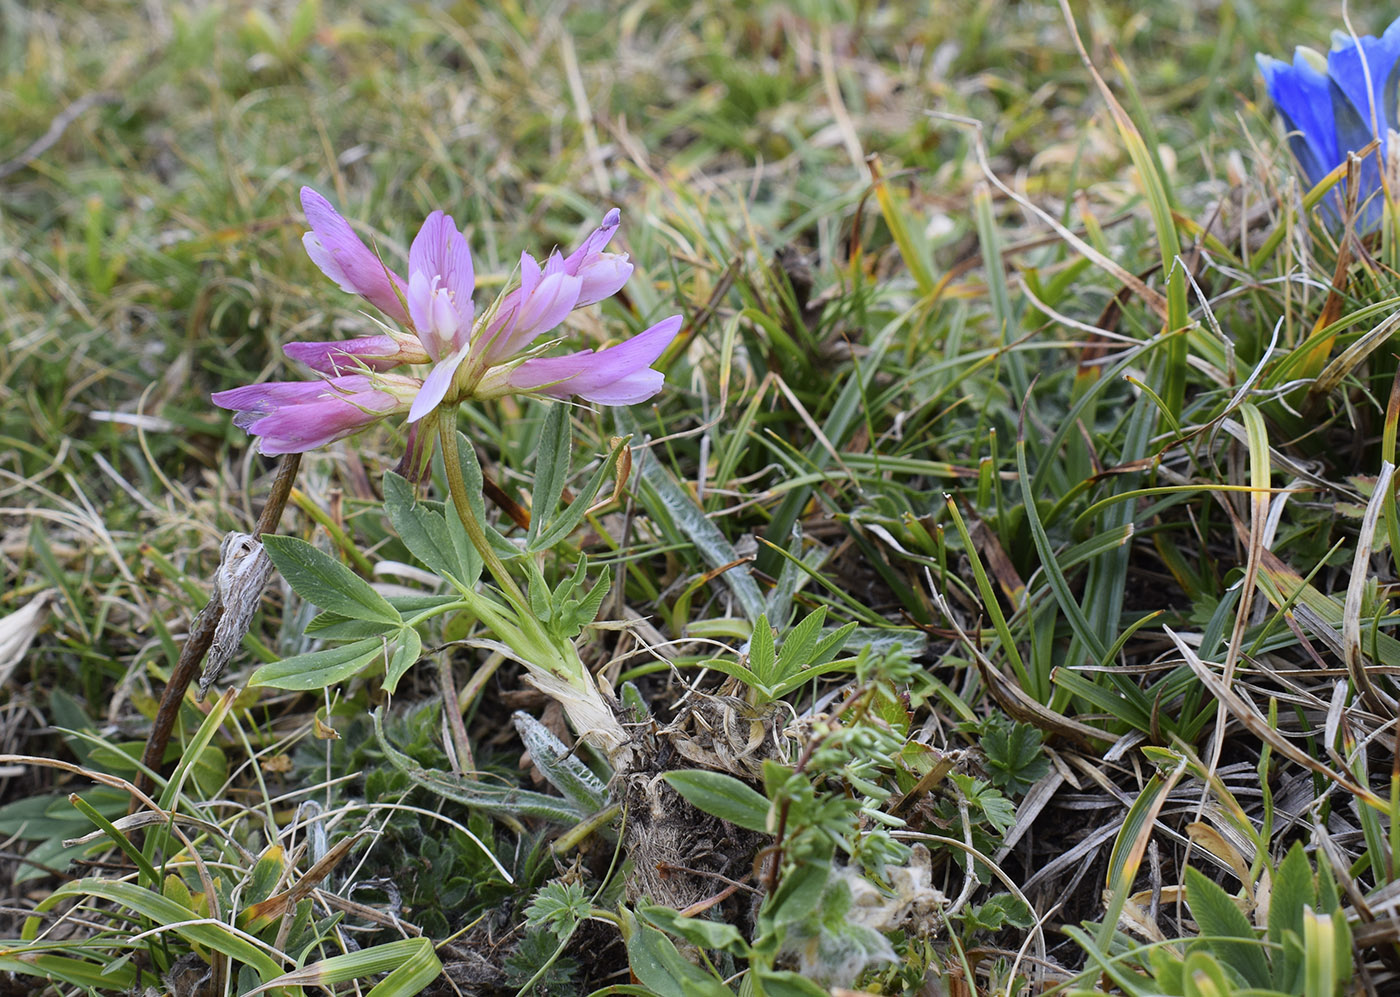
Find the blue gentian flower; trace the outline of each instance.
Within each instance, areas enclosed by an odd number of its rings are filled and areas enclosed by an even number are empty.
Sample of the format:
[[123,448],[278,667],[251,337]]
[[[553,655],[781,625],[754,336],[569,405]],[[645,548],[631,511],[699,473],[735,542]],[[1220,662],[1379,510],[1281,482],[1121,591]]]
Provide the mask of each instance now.
[[[1292,64],[1261,54],[1255,56],[1271,97],[1289,132],[1289,143],[1304,177],[1311,187],[1345,161],[1348,153],[1359,151],[1377,137],[1381,142],[1379,162],[1385,161],[1390,131],[1400,125],[1400,104],[1397,100],[1397,86],[1400,82],[1400,17],[1378,38],[1368,35],[1357,39],[1343,32],[1334,33],[1331,51],[1325,56],[1307,47],[1297,47]],[[1357,229],[1364,233],[1379,226],[1383,211],[1382,178],[1377,158],[1370,155],[1362,165],[1357,202],[1360,206]],[[1335,190],[1324,203],[1327,215],[1337,220],[1340,201]]]

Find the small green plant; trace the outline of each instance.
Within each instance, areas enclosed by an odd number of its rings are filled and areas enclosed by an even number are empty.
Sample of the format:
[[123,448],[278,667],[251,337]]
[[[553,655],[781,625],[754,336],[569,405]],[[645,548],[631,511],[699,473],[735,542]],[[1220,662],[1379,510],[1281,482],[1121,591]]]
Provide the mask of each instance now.
[[826,617],[826,607],[820,607],[790,629],[780,645],[776,642],[766,614],[759,614],[746,653],[737,662],[722,658],[706,659],[702,665],[738,680],[744,686],[746,699],[754,706],[763,707],[781,699],[821,676],[836,671],[854,671],[857,662],[836,659],[858,624],[851,622],[823,636],[821,629]]

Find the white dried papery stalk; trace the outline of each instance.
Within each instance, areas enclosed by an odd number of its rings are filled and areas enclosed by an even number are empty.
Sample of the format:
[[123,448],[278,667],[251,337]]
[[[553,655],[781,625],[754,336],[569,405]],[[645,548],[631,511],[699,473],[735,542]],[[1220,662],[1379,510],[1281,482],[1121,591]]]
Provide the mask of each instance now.
[[58,592],[54,589],[47,589],[38,593],[23,607],[0,620],[0,686],[4,686],[36,637],[46,615],[45,610]]
[[590,674],[583,671],[588,688],[582,688],[522,661],[527,666],[526,679],[540,691],[560,704],[574,730],[582,740],[603,751],[615,771],[626,771],[630,766],[632,752],[626,732],[594,683]]
[[205,611],[218,611],[217,607],[222,606],[222,611],[199,683],[199,698],[203,699],[209,688],[218,678],[248,632],[252,618],[260,603],[263,590],[273,570],[273,565],[261,542],[251,535],[234,531],[226,535],[220,547],[221,562],[214,576],[215,597]]

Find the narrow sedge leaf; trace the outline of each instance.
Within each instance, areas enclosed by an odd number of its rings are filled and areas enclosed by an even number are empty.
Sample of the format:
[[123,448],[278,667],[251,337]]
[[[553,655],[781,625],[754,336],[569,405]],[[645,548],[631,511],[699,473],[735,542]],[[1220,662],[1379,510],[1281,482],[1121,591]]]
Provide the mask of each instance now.
[[[1088,650],[1095,662],[1103,661],[1105,649],[1098,634],[1090,624],[1061,569],[1035,504],[1034,495],[1030,492],[1031,480],[1027,464],[1026,444],[1024,438],[1016,443],[1017,470],[1027,522],[1043,567],[1046,579],[1061,610],[1067,618],[1076,637]],[[1081,665],[1083,661],[1068,661],[1069,665]]]
[[[92,897],[116,903],[160,925],[173,925],[173,931],[188,941],[217,951],[252,968],[263,979],[270,979],[280,974],[281,966],[260,946],[236,931],[231,925],[200,923],[202,915],[160,894],[131,883],[92,878],[65,883],[43,900],[34,910],[39,916],[69,897]],[[32,940],[37,933],[40,917],[34,916],[26,921],[23,933],[26,940]]]
[[[14,974],[18,977],[37,977],[33,992],[41,992],[41,980],[53,981],[87,989],[93,992],[136,991],[139,977],[136,968],[129,963],[104,965],[90,961],[43,953],[27,955],[23,946],[9,945],[4,955],[0,955],[0,969]],[[141,982],[154,982],[154,977],[147,976]]]
[[975,545],[953,497],[945,495],[945,505],[961,540],[983,604],[1013,669],[1025,690],[1042,703],[1049,701],[1048,677],[1044,675],[1034,674],[1027,670],[1019,649],[1007,623],[998,598]]
[[365,581],[340,562],[298,538],[264,534],[262,538],[265,548],[278,570],[300,597],[319,607],[354,619],[395,624],[403,622],[400,614]]
[[[733,593],[746,619],[752,622],[765,612],[765,603],[748,565],[690,495],[680,487],[652,453],[640,462],[640,474],[643,494],[653,514],[662,513],[691,541],[697,551],[711,568],[726,568],[721,576]],[[614,409],[619,428],[628,433],[634,432],[636,426],[623,408]]]
[[743,828],[768,833],[769,800],[736,778],[720,772],[701,770],[683,770],[664,773],[663,777],[680,795],[697,808]]
[[142,872],[140,884],[153,886],[160,881],[160,876],[154,867],[126,836],[116,826],[89,803],[76,794],[70,794],[69,802],[106,834],[137,867]]
[[328,987],[388,972],[389,974],[368,992],[369,997],[409,997],[420,992],[441,973],[442,967],[429,938],[411,938],[391,942],[355,952],[334,956],[281,975],[248,992],[246,997],[252,997],[278,987]]
[[1106,886],[1111,894],[1107,911],[1099,929],[1099,946],[1107,946],[1128,896],[1150,839],[1155,821],[1170,792],[1185,771],[1185,764],[1179,763],[1166,777],[1154,772],[1130,808],[1116,837],[1110,855]]
[[[158,801],[162,809],[173,810],[186,781],[208,748],[231,708],[238,689],[231,688],[224,691],[201,722],[200,726],[182,754],[174,772],[165,786]],[[154,855],[157,844],[164,840],[164,834],[148,834],[144,846],[144,853],[149,859]]]

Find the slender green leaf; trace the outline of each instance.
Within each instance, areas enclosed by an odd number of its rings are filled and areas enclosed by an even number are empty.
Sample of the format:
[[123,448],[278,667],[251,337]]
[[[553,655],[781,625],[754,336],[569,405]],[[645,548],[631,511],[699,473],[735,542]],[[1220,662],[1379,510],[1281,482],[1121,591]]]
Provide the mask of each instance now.
[[622,913],[623,925],[630,967],[636,979],[660,997],[734,997],[729,988],[685,959],[663,932],[638,920],[632,912],[624,909]]
[[314,605],[350,618],[374,622],[402,623],[401,615],[366,582],[338,561],[299,538],[265,534],[262,538],[266,550],[280,573],[301,597]]
[[644,919],[659,928],[702,948],[726,951],[737,956],[745,956],[748,951],[748,945],[737,928],[728,923],[700,918],[687,917],[668,907],[651,905],[637,908],[637,913]]
[[[138,987],[138,971],[134,965],[127,963],[119,966],[47,953],[28,953],[25,946],[1,941],[5,951],[0,956],[0,969],[21,977],[35,977],[59,982],[100,992],[130,991]],[[154,977],[146,977],[142,983],[154,982]],[[36,981],[34,993],[40,991]]]
[[277,977],[248,992],[246,997],[251,997],[277,987],[328,987],[384,973],[389,974],[368,991],[367,997],[409,997],[420,992],[441,974],[442,966],[431,941],[421,937],[394,941],[358,951],[330,957]]
[[397,645],[389,659],[383,684],[385,690],[392,695],[396,690],[399,679],[418,661],[422,654],[422,644],[421,637],[413,627],[405,627],[398,635]]
[[392,472],[386,472],[383,481],[386,513],[399,537],[414,556],[432,571],[444,576],[452,576],[461,580],[464,572],[444,516],[417,502],[411,485],[402,477]]
[[754,624],[752,636],[748,646],[748,662],[749,666],[764,686],[770,686],[779,677],[773,630],[765,614],[760,614]]
[[373,637],[319,651],[306,653],[262,666],[253,673],[249,680],[249,687],[262,686],[290,690],[306,691],[325,688],[353,676],[385,653],[386,641],[383,637]]
[[[652,500],[649,504],[664,512],[681,532],[693,543],[696,550],[711,568],[728,567],[721,576],[733,593],[745,617],[752,622],[765,612],[764,600],[753,578],[748,564],[741,559],[731,544],[705,514],[702,508],[680,487],[652,453],[647,453],[638,462],[642,489]],[[622,407],[615,410],[618,427],[624,432],[635,433],[635,425]]]
[[[43,913],[66,898],[88,896],[103,899],[123,906],[160,925],[170,926],[174,932],[192,942],[222,953],[254,969],[265,982],[281,974],[281,968],[265,950],[227,925],[209,923],[195,912],[160,894],[131,883],[93,878],[87,878],[63,884],[36,907],[36,914]],[[35,917],[26,922],[24,932],[25,939],[33,939],[37,933],[39,919]]]
[[575,753],[570,751],[546,726],[525,711],[516,711],[512,717],[513,724],[532,760],[549,782],[582,811],[588,813],[600,810],[607,804],[607,786]]
[[684,798],[699,809],[741,827],[760,832],[768,832],[769,800],[738,779],[723,773],[705,770],[682,770],[664,773],[663,778]]
[[535,480],[531,498],[531,518],[527,539],[527,548],[534,549],[542,527],[547,520],[552,517],[561,497],[569,471],[571,443],[571,431],[567,406],[560,404],[548,406],[536,452]]
[[572,825],[589,814],[568,800],[522,789],[512,785],[493,784],[465,778],[450,772],[424,769],[410,757],[394,748],[384,735],[381,714],[377,710],[373,716],[376,738],[390,764],[418,785],[436,795],[489,812],[536,818]]

